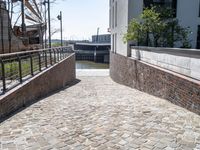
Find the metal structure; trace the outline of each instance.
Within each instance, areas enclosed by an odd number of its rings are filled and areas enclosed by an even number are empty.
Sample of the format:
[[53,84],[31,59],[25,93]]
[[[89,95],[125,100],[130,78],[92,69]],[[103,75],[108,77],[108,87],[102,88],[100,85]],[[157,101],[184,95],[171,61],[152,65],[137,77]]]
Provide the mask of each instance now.
[[[13,39],[19,43],[21,41],[23,45],[17,50],[15,51],[27,50],[43,48],[44,44],[43,37],[47,29],[46,15],[44,15],[46,12],[46,6],[43,6],[42,0],[9,0],[3,1],[5,0],[0,0],[0,4],[4,4],[0,9],[1,9],[1,13],[4,17],[3,19],[1,16],[1,23],[2,21],[1,29],[2,27],[1,33],[6,30],[8,30],[8,35],[4,35],[4,37],[0,39],[5,41],[2,43],[8,43],[9,40],[9,45],[10,49],[15,48],[16,50],[18,46],[14,45],[13,43]],[[4,51],[5,47],[1,50],[0,48],[0,53],[10,53],[13,51],[11,50]],[[50,14],[50,8],[48,8],[49,12]],[[50,26],[50,20],[49,22],[49,28]],[[6,48],[8,47],[7,45]]]
[[71,47],[60,47],[56,48],[53,48],[38,50],[24,52],[20,52],[0,55],[0,94],[2,94],[8,91],[14,87],[20,84],[42,71],[64,59],[68,56],[73,52]]

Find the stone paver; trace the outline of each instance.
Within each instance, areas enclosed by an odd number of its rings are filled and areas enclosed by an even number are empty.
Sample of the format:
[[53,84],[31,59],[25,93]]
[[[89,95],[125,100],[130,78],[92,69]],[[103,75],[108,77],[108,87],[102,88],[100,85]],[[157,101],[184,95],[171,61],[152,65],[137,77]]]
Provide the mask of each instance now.
[[0,126],[0,149],[17,149],[21,150],[26,149],[41,149],[46,150],[50,149],[54,150],[58,149],[65,150],[71,149],[80,150],[110,150],[132,150],[136,149],[147,150],[167,150],[200,149],[200,116],[199,116],[166,101],[118,84],[113,82],[109,77],[79,77],[80,82],[75,85],[46,98],[34,104],[1,123]]

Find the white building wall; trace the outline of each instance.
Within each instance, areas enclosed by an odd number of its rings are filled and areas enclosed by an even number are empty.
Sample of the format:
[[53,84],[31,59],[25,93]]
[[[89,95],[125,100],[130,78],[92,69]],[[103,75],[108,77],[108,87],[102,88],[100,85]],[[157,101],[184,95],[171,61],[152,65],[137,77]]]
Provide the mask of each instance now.
[[190,41],[191,39],[192,48],[196,48],[197,36],[198,25],[200,25],[199,8],[200,4],[200,0],[178,0],[177,3],[177,18],[179,21],[180,25],[186,27],[190,27],[190,31],[192,31],[192,32],[189,36]]
[[[128,24],[133,18],[139,18],[139,17],[143,10],[143,0],[110,0],[110,12],[111,12],[110,16],[111,26],[110,26],[112,37],[111,35],[112,46],[111,50],[112,50],[117,53],[126,56],[130,56],[131,51],[128,45],[123,42],[123,37],[126,32],[127,32]],[[189,36],[192,46],[192,48],[196,48],[197,39],[197,35],[198,25],[200,25],[199,9],[200,5],[200,0],[177,0],[177,19],[178,19],[181,26],[186,27],[190,27],[191,33]],[[116,28],[114,23],[116,18],[114,13],[113,15],[113,12],[115,12],[115,4],[117,1],[117,24]],[[115,43],[116,40],[116,45]]]
[[139,17],[143,10],[143,0],[138,0],[140,1],[136,0],[129,0],[129,6],[128,10],[129,8],[128,13],[129,13],[128,18],[128,22],[129,22],[134,18],[139,19]]
[[[110,4],[111,14],[112,19],[110,19],[111,21],[111,38],[112,44],[111,49],[112,51],[122,55],[127,56],[127,43],[126,45],[123,41],[123,37],[126,32],[127,32],[128,20],[128,1],[130,0],[110,0]],[[111,12],[116,12],[115,9],[117,9],[117,13],[114,13],[114,14]],[[115,8],[116,6],[116,2],[117,4],[117,8]],[[115,25],[115,21],[117,21],[117,22]]]

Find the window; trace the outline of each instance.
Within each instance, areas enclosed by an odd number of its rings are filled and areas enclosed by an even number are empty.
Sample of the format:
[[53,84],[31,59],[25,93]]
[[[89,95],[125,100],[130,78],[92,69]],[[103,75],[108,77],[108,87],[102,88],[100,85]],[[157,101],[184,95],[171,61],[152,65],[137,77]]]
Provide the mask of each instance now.
[[197,37],[197,41],[196,48],[199,49],[200,49],[200,25],[198,25]]
[[199,1],[199,18],[200,16],[200,0]]
[[144,8],[153,6],[157,6],[170,8],[174,10],[174,17],[176,17],[177,4],[177,0],[143,0],[144,4]]

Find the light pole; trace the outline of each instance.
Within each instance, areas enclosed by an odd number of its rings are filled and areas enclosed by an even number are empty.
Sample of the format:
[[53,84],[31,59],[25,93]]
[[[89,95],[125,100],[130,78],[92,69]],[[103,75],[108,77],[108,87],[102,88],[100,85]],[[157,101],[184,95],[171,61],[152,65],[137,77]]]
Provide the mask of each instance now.
[[60,10],[60,15],[57,16],[58,20],[60,20],[60,24],[61,36],[61,46],[63,46],[63,39],[62,26],[62,12]]
[[44,15],[45,19],[44,17],[45,21],[45,36],[44,34],[45,38],[45,48],[47,48],[47,33],[46,35],[47,29],[47,19],[46,15],[47,11],[46,4],[48,2],[45,1],[41,4],[43,4],[45,8]]
[[22,25],[22,31],[24,37],[26,33],[25,17],[25,11],[24,13],[25,7],[25,0],[22,0],[21,2],[21,6],[22,18],[22,22],[21,27]]
[[98,44],[99,40],[99,36],[98,38],[99,34],[99,30],[100,28],[98,26],[97,30],[97,34],[96,41]]
[[[97,53],[98,43],[96,47],[95,45],[94,54],[94,62],[96,62],[97,57]],[[96,43],[100,42],[99,41],[99,36],[98,38],[99,34],[99,30],[100,28],[98,26],[97,30]]]
[[50,17],[51,17],[50,14],[50,0],[47,1],[48,5],[48,21],[49,35],[49,48],[51,48],[51,30]]

